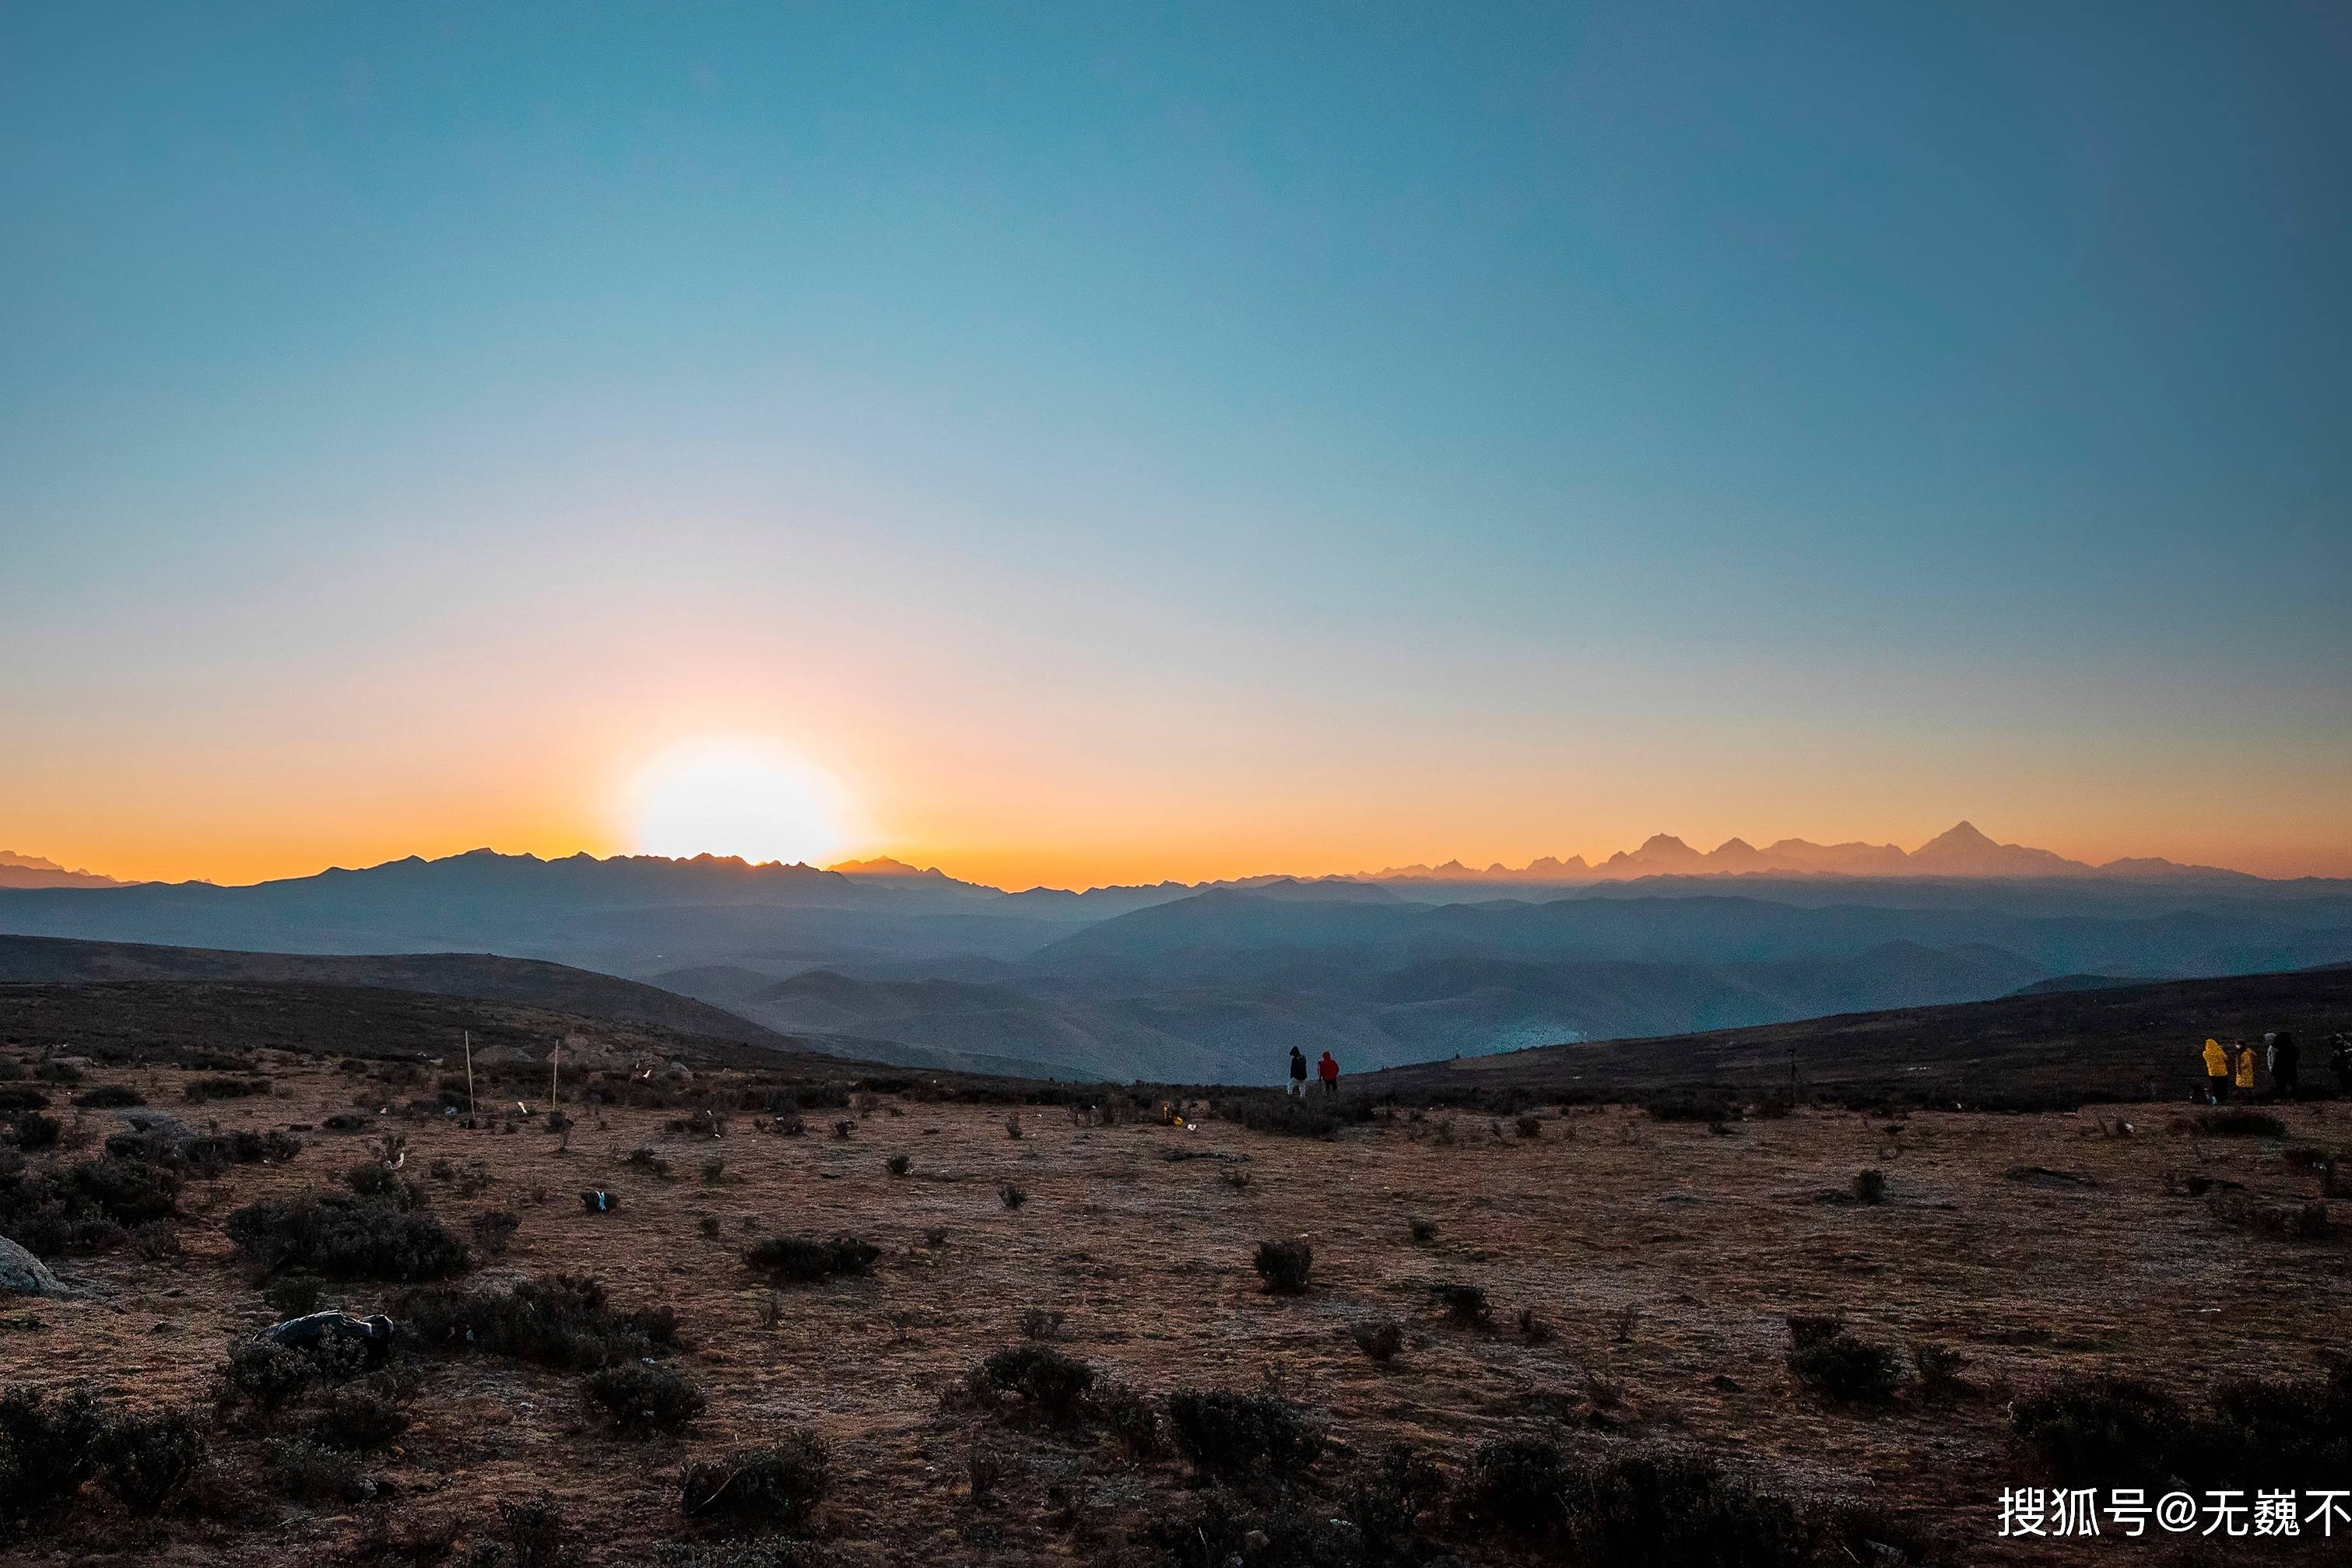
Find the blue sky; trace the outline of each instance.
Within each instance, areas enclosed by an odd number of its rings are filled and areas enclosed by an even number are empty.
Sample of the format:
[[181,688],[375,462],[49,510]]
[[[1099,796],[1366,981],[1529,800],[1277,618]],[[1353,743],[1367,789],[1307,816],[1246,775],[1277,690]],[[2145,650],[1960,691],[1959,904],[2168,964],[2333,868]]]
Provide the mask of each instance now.
[[[597,841],[610,779],[646,747],[698,727],[783,736],[868,801],[875,842],[998,864],[1147,871],[1155,821],[1171,870],[1593,851],[1652,831],[1922,838],[1960,814],[2063,849],[2352,866],[2344,782],[2352,765],[2352,22],[2339,7],[16,7],[0,16],[0,531],[1,715],[40,755],[0,767],[18,849],[184,875],[362,859],[394,837]],[[272,822],[237,803],[291,780],[314,810]],[[380,830],[388,768],[430,800]]]

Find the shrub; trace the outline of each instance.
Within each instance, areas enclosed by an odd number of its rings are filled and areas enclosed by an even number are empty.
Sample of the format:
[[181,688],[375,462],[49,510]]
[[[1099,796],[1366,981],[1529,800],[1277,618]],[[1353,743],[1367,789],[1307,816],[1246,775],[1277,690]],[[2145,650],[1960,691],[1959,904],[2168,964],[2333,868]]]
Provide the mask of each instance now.
[[1222,1103],[1216,1107],[1219,1114],[1252,1131],[1285,1135],[1321,1138],[1334,1138],[1345,1124],[1325,1102],[1269,1095],[1247,1097]]
[[100,1478],[101,1486],[134,1515],[147,1517],[162,1511],[204,1460],[207,1445],[204,1428],[186,1411],[168,1410],[142,1416],[118,1416],[107,1425]]
[[1764,1568],[1811,1562],[1816,1533],[1797,1508],[1782,1498],[1765,1492],[1706,1459],[1694,1457],[1632,1454],[1573,1473],[1568,1492],[1569,1532],[1583,1556],[1592,1562],[1675,1568],[1687,1563],[1738,1564]]
[[282,1495],[302,1500],[354,1503],[368,1500],[376,1493],[376,1483],[352,1457],[302,1438],[272,1438],[263,1448],[272,1487]]
[[681,1508],[688,1518],[726,1520],[740,1524],[790,1532],[805,1529],[827,1489],[830,1477],[829,1451],[822,1437],[807,1428],[791,1428],[768,1447],[736,1450],[720,1462],[699,1462],[688,1467],[681,1479]]
[[836,1275],[862,1275],[869,1272],[879,1255],[879,1249],[853,1238],[839,1235],[829,1241],[803,1235],[768,1237],[748,1248],[742,1255],[747,1266],[783,1282],[818,1282]]
[[1484,1287],[1464,1283],[1448,1283],[1436,1286],[1433,1292],[1436,1300],[1445,1308],[1450,1320],[1461,1326],[1475,1328],[1486,1326],[1490,1317],[1491,1308]]
[[266,1411],[278,1409],[308,1388],[320,1375],[319,1364],[301,1351],[265,1340],[246,1340],[233,1343],[218,1372],[224,1405],[241,1398]]
[[1288,1476],[1311,1465],[1323,1448],[1323,1435],[1295,1406],[1273,1395],[1216,1390],[1179,1390],[1168,1398],[1167,1420],[1175,1447],[1202,1475],[1244,1476],[1261,1470]]
[[975,1366],[968,1376],[968,1385],[976,1394],[1008,1393],[1019,1396],[1032,1410],[1052,1420],[1064,1421],[1075,1417],[1097,1375],[1089,1364],[1045,1344],[1033,1342],[1000,1350]]
[[1087,1398],[1088,1408],[1129,1460],[1140,1461],[1159,1452],[1162,1439],[1160,1416],[1141,1391],[1122,1382],[1104,1381],[1096,1383]]
[[673,1172],[670,1163],[647,1145],[631,1150],[623,1162],[632,1169],[662,1179],[668,1179]]
[[1865,1168],[1857,1173],[1852,1183],[1852,1193],[1856,1200],[1866,1205],[1874,1205],[1883,1201],[1886,1189],[1886,1179],[1883,1172],[1874,1168]]
[[265,1079],[218,1077],[191,1079],[184,1087],[184,1095],[188,1101],[199,1103],[226,1099],[267,1096],[271,1092],[271,1084]]
[[713,1156],[703,1161],[700,1168],[702,1180],[707,1185],[719,1185],[723,1180],[726,1165],[724,1158]]
[[1408,1220],[1409,1232],[1414,1243],[1424,1244],[1433,1240],[1438,1232],[1438,1228],[1434,1220],[1417,1217]]
[[1541,1437],[1493,1439],[1478,1448],[1465,1471],[1456,1501],[1465,1520],[1481,1527],[1528,1537],[1551,1536],[1565,1528],[1569,1469],[1557,1445]]
[[2283,1137],[2287,1134],[2284,1124],[2275,1115],[2242,1107],[2226,1107],[2199,1113],[2194,1119],[2197,1130],[2206,1135]]
[[315,1441],[330,1447],[352,1450],[368,1450],[382,1448],[406,1430],[410,1421],[385,1385],[352,1385],[338,1390],[328,1406],[312,1424],[310,1433]]
[[1967,1364],[1967,1357],[1949,1347],[1925,1342],[1915,1342],[1910,1347],[1914,1365],[1924,1395],[1937,1398],[1948,1397],[1962,1388],[1958,1372]]
[[635,1434],[652,1429],[674,1430],[702,1412],[706,1404],[704,1395],[685,1378],[667,1368],[637,1363],[626,1363],[600,1369],[588,1377],[586,1390],[589,1399],[603,1411],[618,1431]]
[[314,1276],[296,1273],[283,1276],[272,1281],[264,1291],[264,1300],[285,1317],[303,1316],[318,1310],[323,1295],[323,1282]]
[[283,1163],[299,1156],[303,1146],[299,1138],[287,1132],[277,1130],[260,1131],[240,1130],[227,1135],[226,1144],[229,1159],[240,1164]]
[[1255,1267],[1264,1282],[1264,1288],[1268,1293],[1298,1294],[1307,1291],[1313,1258],[1311,1245],[1301,1239],[1271,1239],[1259,1242],[1254,1260]]
[[2168,1393],[2138,1379],[2107,1375],[2062,1376],[2034,1395],[2017,1400],[2011,1407],[2012,1434],[2018,1443],[2053,1480],[2093,1485],[2135,1482],[2165,1475],[2174,1455],[2185,1445],[2189,1419],[2182,1406]]
[[1017,1209],[1025,1203],[1027,1197],[1025,1190],[1017,1185],[1008,1182],[1000,1187],[999,1196],[1004,1207],[1009,1209]]
[[603,1283],[593,1277],[555,1273],[519,1281],[507,1291],[430,1288],[407,1294],[399,1305],[407,1333],[426,1347],[470,1348],[555,1367],[585,1371],[644,1359],[678,1348],[675,1313],[667,1305],[626,1312],[612,1309]]
[[497,1506],[499,1520],[497,1535],[514,1568],[559,1568],[572,1560],[572,1532],[551,1494],[543,1490],[526,1500],[501,1500]]
[[520,1227],[520,1217],[509,1210],[489,1210],[477,1215],[468,1225],[475,1242],[488,1256],[500,1256],[504,1254]]
[[1403,1328],[1392,1320],[1379,1322],[1358,1322],[1351,1327],[1350,1335],[1356,1344],[1366,1355],[1376,1363],[1384,1364],[1391,1360],[1403,1346]]
[[1790,1320],[1791,1347],[1785,1359],[1789,1371],[1801,1384],[1830,1398],[1854,1403],[1882,1403],[1893,1397],[1898,1375],[1897,1359],[1890,1347],[1858,1340],[1835,1317],[1791,1316]]
[[1024,1311],[1019,1321],[1020,1332],[1024,1338],[1035,1340],[1052,1340],[1058,1336],[1066,1320],[1066,1314],[1058,1309],[1031,1308]]
[[1420,1515],[1436,1508],[1444,1499],[1447,1484],[1442,1471],[1409,1443],[1391,1444],[1370,1474],[1357,1480],[1349,1490],[1348,1512],[1361,1536],[1363,1560],[1370,1563],[1405,1563],[1418,1561],[1421,1555],[1416,1532]]
[[290,1200],[263,1200],[234,1211],[226,1225],[232,1240],[266,1271],[298,1269],[331,1279],[366,1279],[409,1281],[438,1279],[462,1270],[471,1264],[467,1245],[426,1214],[402,1211],[386,1200],[329,1193],[308,1193]]
[[177,1175],[163,1166],[110,1156],[73,1166],[62,1174],[67,1191],[98,1208],[117,1225],[128,1226],[173,1216],[176,1211],[176,1198],[182,1184]]
[[885,1165],[889,1175],[895,1177],[904,1177],[911,1172],[911,1157],[904,1154],[890,1155]]
[[1247,1563],[1268,1568],[1349,1568],[1369,1561],[1360,1532],[1349,1521],[1324,1517],[1322,1511],[1305,1510],[1217,1486],[1201,1495],[1199,1500],[1146,1520],[1142,1534],[1159,1552],[1158,1561],[1181,1568],[1229,1568],[1230,1564]]
[[53,1396],[41,1390],[18,1386],[0,1395],[0,1521],[28,1519],[68,1500],[98,1469],[103,1454],[107,1425],[92,1391],[79,1387]]
[[971,1449],[967,1458],[970,1501],[976,1507],[990,1507],[995,1505],[997,1489],[1011,1467],[1003,1451],[992,1446],[983,1444]]
[[143,1259],[152,1262],[162,1262],[180,1255],[182,1249],[178,1230],[170,1220],[157,1219],[142,1223],[130,1230],[128,1239],[133,1249]]
[[390,1199],[403,1208],[421,1207],[426,1200],[424,1192],[409,1184],[390,1166],[379,1161],[367,1161],[354,1165],[345,1174],[345,1184],[352,1192],[361,1197]]
[[19,1114],[13,1123],[15,1141],[20,1149],[29,1152],[53,1147],[58,1143],[63,1132],[62,1124],[54,1117],[39,1112],[28,1111]]
[[37,1089],[13,1084],[0,1087],[0,1112],[39,1111],[47,1109],[51,1103],[47,1093]]

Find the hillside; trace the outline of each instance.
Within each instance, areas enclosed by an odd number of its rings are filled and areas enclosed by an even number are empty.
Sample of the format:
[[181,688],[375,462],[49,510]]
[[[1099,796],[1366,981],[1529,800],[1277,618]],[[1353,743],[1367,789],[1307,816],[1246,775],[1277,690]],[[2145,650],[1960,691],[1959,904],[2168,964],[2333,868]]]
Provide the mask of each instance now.
[[2292,1030],[2303,1043],[2306,1082],[2326,1082],[2325,1040],[2333,1032],[2352,1029],[2352,965],[2294,972],[2014,995],[1989,1001],[1841,1015],[1772,1025],[1584,1045],[1562,1045],[1392,1069],[1361,1081],[1367,1091],[1446,1096],[1495,1092],[1538,1098],[1564,1094],[1638,1095],[1682,1086],[1717,1085],[1758,1092],[1788,1085],[1896,1092],[1922,1101],[1963,1103],[2047,1094],[2092,1093],[2123,1099],[2184,1098],[2202,1079],[2197,1052],[2205,1037],[2256,1040],[2267,1030]]
[[168,1061],[185,1051],[276,1050],[299,1053],[457,1060],[463,1030],[470,1033],[478,1060],[541,1060],[560,1040],[568,1059],[586,1064],[623,1065],[649,1057],[743,1067],[835,1060],[798,1051],[787,1040],[771,1048],[650,1025],[621,1023],[526,1005],[411,990],[330,985],[200,980],[118,980],[0,984],[0,1044],[40,1052]]
[[709,1003],[635,981],[551,963],[478,954],[425,954],[353,956],[257,953],[0,936],[0,983],[199,980],[258,985],[387,988],[514,1004],[630,1028],[652,1030],[776,1051],[795,1049],[794,1042],[751,1020]]

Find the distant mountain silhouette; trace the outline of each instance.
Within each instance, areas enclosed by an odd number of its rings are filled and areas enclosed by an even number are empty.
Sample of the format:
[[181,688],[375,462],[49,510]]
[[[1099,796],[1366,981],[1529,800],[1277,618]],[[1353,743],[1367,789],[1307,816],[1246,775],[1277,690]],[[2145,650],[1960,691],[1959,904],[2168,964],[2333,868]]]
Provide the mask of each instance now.
[[130,885],[116,879],[84,870],[69,870],[52,860],[0,849],[0,888],[79,887],[117,887]]
[[1437,866],[1392,867],[1366,876],[1367,881],[1495,882],[1568,884],[1654,876],[1801,874],[1823,876],[2021,878],[2125,877],[2261,881],[2245,873],[2148,857],[2123,859],[2095,866],[2043,850],[1997,842],[1965,821],[1907,853],[1896,845],[1852,842],[1826,845],[1783,838],[1760,850],[1736,836],[1710,852],[1699,852],[1672,834],[1655,834],[1634,851],[1615,852],[1595,867],[1574,856],[1566,862],[1545,856],[1517,871],[1497,862],[1480,873],[1452,860]]

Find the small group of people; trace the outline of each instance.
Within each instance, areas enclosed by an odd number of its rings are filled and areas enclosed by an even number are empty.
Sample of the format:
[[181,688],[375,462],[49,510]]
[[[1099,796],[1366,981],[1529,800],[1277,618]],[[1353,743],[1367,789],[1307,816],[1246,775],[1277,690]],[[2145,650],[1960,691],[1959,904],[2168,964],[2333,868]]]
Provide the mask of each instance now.
[[[2265,1033],[2259,1056],[2254,1046],[2240,1040],[2224,1044],[2210,1037],[2204,1042],[2201,1054],[2207,1079],[2208,1103],[2221,1104],[2236,1096],[2251,1096],[2258,1089],[2258,1073],[2266,1071],[2273,1092],[2283,1099],[2295,1097],[2300,1086],[2300,1047],[2291,1030]],[[2328,1065],[2336,1081],[2340,1092],[2352,1096],[2352,1042],[2341,1031],[2331,1038]]]
[[[1298,1047],[1293,1046],[1290,1051],[1288,1071],[1289,1082],[1288,1092],[1292,1099],[1305,1095],[1308,1069],[1307,1060]],[[1339,1071],[1339,1065],[1330,1051],[1325,1050],[1315,1068],[1326,1095],[1336,1093]]]

